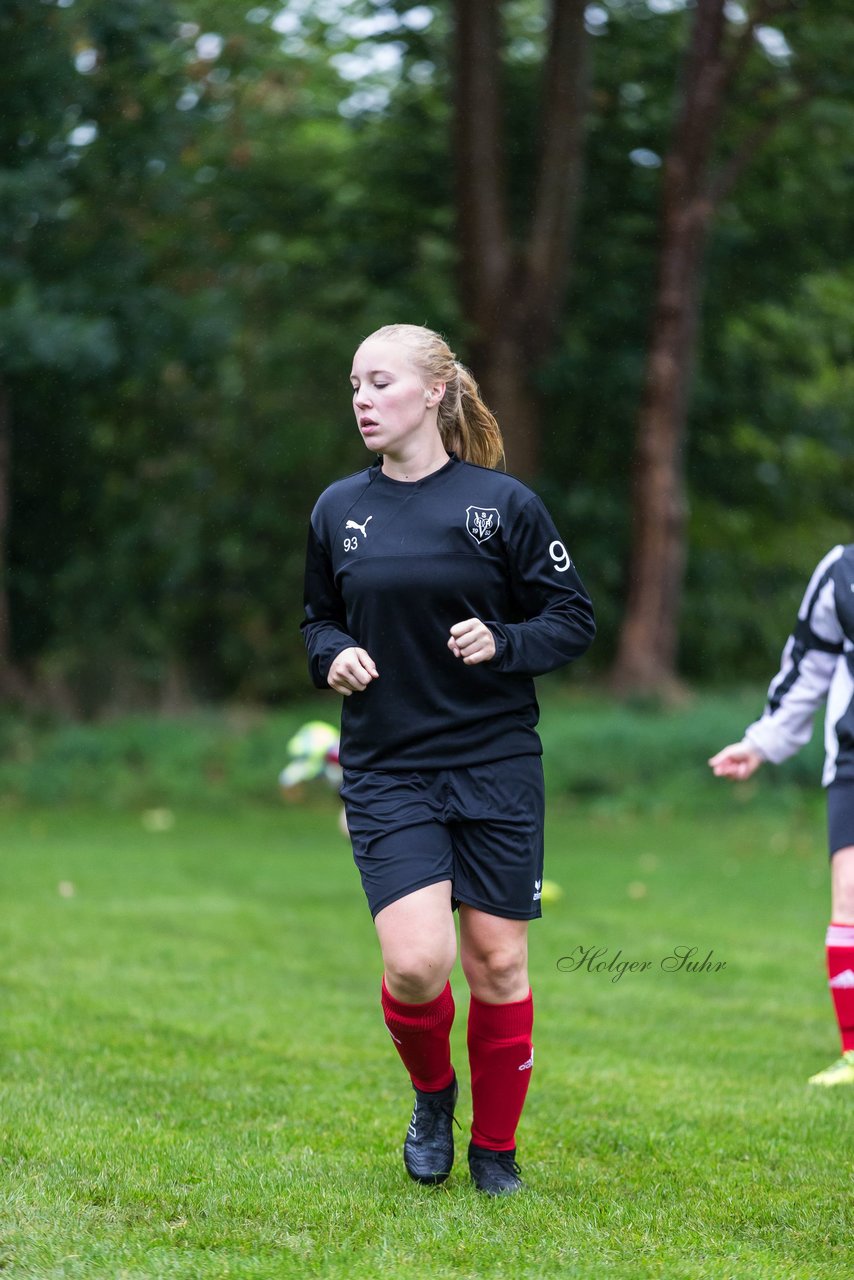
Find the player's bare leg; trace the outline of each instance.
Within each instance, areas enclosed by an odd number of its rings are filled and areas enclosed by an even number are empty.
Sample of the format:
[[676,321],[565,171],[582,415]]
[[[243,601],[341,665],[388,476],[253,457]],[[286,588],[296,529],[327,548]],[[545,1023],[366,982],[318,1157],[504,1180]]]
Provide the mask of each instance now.
[[523,1108],[533,1064],[532,1028],[533,1006],[527,971],[527,921],[498,917],[461,904],[460,913],[461,962],[471,990],[468,1036],[473,1108],[472,1139],[469,1148],[469,1168],[476,1188],[490,1195],[512,1194],[522,1188],[516,1157],[515,1132]]
[[450,881],[439,882],[403,897],[377,913],[375,922],[384,960],[383,1007],[386,1024],[415,1089],[415,1103],[403,1150],[405,1167],[414,1180],[429,1185],[445,1181],[454,1162],[453,1117],[458,1088],[450,1057],[450,1032],[455,1011],[449,978],[456,956],[456,934],[453,920]]

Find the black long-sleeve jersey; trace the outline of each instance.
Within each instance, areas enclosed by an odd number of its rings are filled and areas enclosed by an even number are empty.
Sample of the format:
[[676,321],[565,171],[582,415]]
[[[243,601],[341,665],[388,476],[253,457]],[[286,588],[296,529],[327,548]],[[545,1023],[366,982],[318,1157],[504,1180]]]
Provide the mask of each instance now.
[[854,544],[835,546],[820,562],[812,576],[799,610],[797,625],[784,646],[780,670],[771,683],[764,715],[746,730],[745,737],[767,760],[778,764],[798,751],[811,737],[814,717],[819,707],[826,702],[824,786],[838,780],[854,781]]
[[[376,465],[333,484],[321,495],[312,515],[307,554],[303,632],[313,684],[325,689],[332,660],[347,647],[360,646],[372,656],[380,675],[364,690],[343,700],[341,762],[348,768],[391,770],[461,766],[542,752],[536,729],[539,712],[532,678],[579,658],[591,644],[596,629],[591,602],[543,503],[529,488],[511,476],[461,461],[453,455],[441,469],[414,483],[392,480]],[[496,654],[489,662],[467,666],[448,649],[450,626],[473,617],[481,619],[495,635]]]

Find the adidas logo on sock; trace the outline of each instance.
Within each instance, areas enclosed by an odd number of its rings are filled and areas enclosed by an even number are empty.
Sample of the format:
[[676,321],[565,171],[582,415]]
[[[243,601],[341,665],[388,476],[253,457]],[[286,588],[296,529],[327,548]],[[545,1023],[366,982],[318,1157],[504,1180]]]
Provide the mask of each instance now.
[[854,988],[854,970],[848,969],[839,973],[829,980],[829,986],[832,988]]

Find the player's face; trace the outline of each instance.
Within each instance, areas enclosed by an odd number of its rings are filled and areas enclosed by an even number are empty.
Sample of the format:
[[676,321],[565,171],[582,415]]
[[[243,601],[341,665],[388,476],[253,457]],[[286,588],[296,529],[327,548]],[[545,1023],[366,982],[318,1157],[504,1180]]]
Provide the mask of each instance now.
[[407,449],[436,429],[436,409],[427,402],[431,399],[431,390],[426,388],[406,349],[401,344],[388,340],[368,339],[356,352],[351,373],[355,417],[364,442],[372,451],[392,456]]

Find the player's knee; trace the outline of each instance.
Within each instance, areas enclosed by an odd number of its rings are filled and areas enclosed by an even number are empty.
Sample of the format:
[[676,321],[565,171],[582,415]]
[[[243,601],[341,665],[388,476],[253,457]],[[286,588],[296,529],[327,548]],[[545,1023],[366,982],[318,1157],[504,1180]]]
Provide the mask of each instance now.
[[470,986],[476,996],[498,1002],[508,1001],[518,998],[519,989],[524,985],[527,989],[527,954],[525,949],[512,946],[506,946],[485,950],[465,957],[463,967]]
[[833,857],[831,866],[832,878],[832,919],[837,923],[854,923],[854,846],[839,850]]
[[391,993],[398,999],[406,1003],[422,1003],[435,998],[444,988],[455,957],[444,953],[428,952],[410,952],[405,955],[385,958],[386,983]]
[[834,922],[847,925],[854,924],[854,883],[843,883],[836,887],[833,897],[832,916]]

